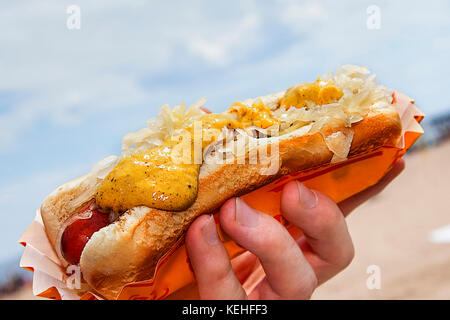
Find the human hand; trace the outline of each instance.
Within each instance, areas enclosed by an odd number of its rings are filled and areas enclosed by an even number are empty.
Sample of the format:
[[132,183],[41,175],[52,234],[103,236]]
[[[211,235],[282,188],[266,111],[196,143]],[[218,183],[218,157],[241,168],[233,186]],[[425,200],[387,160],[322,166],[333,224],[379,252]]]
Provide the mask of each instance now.
[[[285,185],[281,197],[281,214],[292,224],[302,230],[303,234],[295,240],[281,224],[270,216],[251,208],[240,198],[229,199],[220,210],[219,218],[222,229],[237,243],[249,251],[237,258],[237,265],[232,265],[225,248],[219,238],[213,217],[205,215],[196,219],[189,229],[186,236],[186,246],[197,281],[199,297],[205,299],[309,299],[317,287],[343,270],[351,261],[354,255],[353,244],[347,229],[345,218],[354,208],[380,192],[404,169],[404,161],[400,160],[388,174],[376,185],[338,204],[334,203],[329,197],[320,192],[306,188],[303,184],[293,181]],[[260,263],[265,273],[264,279],[247,295],[241,284],[255,268]]]

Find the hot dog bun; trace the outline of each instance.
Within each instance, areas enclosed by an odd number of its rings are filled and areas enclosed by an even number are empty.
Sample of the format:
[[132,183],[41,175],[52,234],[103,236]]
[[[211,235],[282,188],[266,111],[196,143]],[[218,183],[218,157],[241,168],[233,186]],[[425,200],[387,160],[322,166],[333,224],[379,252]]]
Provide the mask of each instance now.
[[[118,220],[94,233],[86,245],[81,255],[80,264],[83,277],[95,292],[110,300],[116,298],[120,291],[127,283],[150,279],[153,275],[157,261],[177,242],[198,215],[215,212],[228,198],[242,195],[271,182],[284,175],[324,164],[330,163],[337,153],[326,139],[338,133],[351,131],[352,138],[350,147],[346,155],[350,156],[363,153],[381,146],[390,145],[395,146],[400,138],[402,129],[398,113],[392,105],[373,105],[361,120],[354,123],[350,127],[345,125],[324,125],[319,132],[308,134],[301,128],[276,138],[260,138],[266,142],[258,146],[263,149],[264,144],[279,148],[279,169],[275,174],[267,175],[260,173],[270,164],[240,164],[236,163],[226,164],[203,163],[200,168],[198,192],[195,202],[186,210],[178,212],[170,212],[141,206],[132,208],[121,215]],[[58,236],[65,221],[79,209],[72,204],[73,200],[83,196],[89,186],[90,180],[84,176],[60,187],[46,198],[41,207],[41,213],[49,239],[56,248]],[[268,104],[279,99],[284,93],[280,93],[258,98]],[[244,102],[251,103],[252,99]]]

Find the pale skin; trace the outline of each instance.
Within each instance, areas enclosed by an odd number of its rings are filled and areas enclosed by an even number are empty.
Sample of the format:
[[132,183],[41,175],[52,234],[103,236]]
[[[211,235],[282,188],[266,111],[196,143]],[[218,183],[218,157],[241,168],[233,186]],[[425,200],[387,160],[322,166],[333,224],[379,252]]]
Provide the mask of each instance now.
[[[405,166],[404,161],[400,160],[378,184],[337,204],[324,194],[318,191],[309,189],[298,181],[291,181],[284,186],[281,197],[281,213],[289,222],[302,230],[303,234],[295,238],[276,220],[267,214],[252,209],[240,198],[229,199],[220,209],[219,220],[222,230],[233,240],[248,251],[231,263],[225,248],[219,239],[214,220],[211,216],[205,215],[198,217],[188,230],[186,237],[186,247],[197,282],[199,299],[309,299],[318,286],[333,277],[347,267],[353,259],[354,249],[345,218],[351,212],[361,204],[382,191],[387,185],[401,173]],[[257,264],[261,264],[265,275],[263,280],[247,294],[241,284]]]

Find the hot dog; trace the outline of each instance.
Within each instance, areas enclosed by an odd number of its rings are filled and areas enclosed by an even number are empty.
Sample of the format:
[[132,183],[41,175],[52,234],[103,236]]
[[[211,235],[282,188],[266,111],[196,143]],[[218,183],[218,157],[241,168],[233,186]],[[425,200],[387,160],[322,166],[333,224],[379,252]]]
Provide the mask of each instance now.
[[151,278],[157,262],[183,235],[196,216],[215,211],[227,198],[244,194],[291,173],[336,161],[344,161],[347,157],[363,153],[384,145],[397,145],[402,129],[398,113],[393,105],[393,91],[377,85],[374,76],[369,76],[366,67],[344,66],[335,75],[328,74],[315,81],[294,86],[284,92],[233,103],[227,111],[221,114],[208,114],[203,108],[204,101],[200,101],[188,108],[162,106],[159,118],[149,120],[147,128],[125,136],[121,156],[108,158],[96,165],[90,173],[57,189],[45,199],[41,207],[41,212],[48,237],[55,248],[63,264],[79,264],[85,281],[95,292],[107,298],[115,298],[125,284]]

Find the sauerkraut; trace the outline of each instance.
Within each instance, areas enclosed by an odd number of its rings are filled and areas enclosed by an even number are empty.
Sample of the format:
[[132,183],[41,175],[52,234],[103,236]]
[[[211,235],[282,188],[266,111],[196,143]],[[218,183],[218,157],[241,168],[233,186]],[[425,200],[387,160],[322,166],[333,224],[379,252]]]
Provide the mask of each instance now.
[[280,120],[280,135],[291,127],[295,127],[299,124],[313,124],[309,133],[312,134],[318,132],[325,125],[335,127],[342,125],[349,127],[354,123],[361,121],[366,114],[373,108],[382,108],[392,104],[392,91],[379,85],[377,85],[375,75],[367,76],[371,73],[367,68],[353,65],[347,65],[338,68],[336,75],[329,73],[320,77],[321,80],[333,82],[335,86],[342,90],[344,94],[337,102],[325,105],[316,105],[310,101],[307,108],[289,108],[287,111],[283,106],[273,111],[273,115]]
[[126,156],[130,154],[148,150],[158,146],[162,145],[165,140],[178,133],[178,131],[190,125],[204,115],[206,114],[200,108],[207,100],[203,97],[187,108],[184,103],[183,103],[172,108],[167,104],[160,107],[159,116],[155,118],[152,118],[147,121],[147,127],[136,132],[129,133],[124,136],[122,143],[122,156]]
[[[223,134],[219,136],[217,140],[204,149],[204,160],[214,158],[216,153],[232,154],[236,157],[242,157],[261,143],[271,144],[292,134],[299,135],[306,135],[320,132],[324,125],[328,127],[339,127],[346,126],[348,130],[324,138],[327,145],[334,154],[333,162],[345,160],[350,148],[353,136],[351,129],[352,124],[359,122],[374,108],[382,108],[392,105],[392,91],[377,84],[375,75],[370,75],[370,71],[365,67],[346,65],[338,68],[336,74],[330,73],[324,75],[319,79],[332,83],[343,92],[343,96],[338,101],[324,105],[316,105],[310,100],[304,108],[290,108],[280,107],[278,102],[284,93],[269,96],[260,98],[272,111],[272,116],[279,121],[279,125],[266,129],[250,127],[244,130],[223,129]],[[121,158],[131,154],[152,149],[163,144],[166,139],[178,134],[184,128],[192,124],[206,114],[201,108],[207,99],[202,98],[187,108],[184,103],[172,108],[164,104],[160,109],[158,117],[148,120],[147,127],[141,130],[127,134],[123,139],[121,156],[112,161],[102,162],[93,169],[89,175],[89,190],[85,194],[92,192],[101,181]],[[241,103],[251,106],[255,99],[247,99]]]

